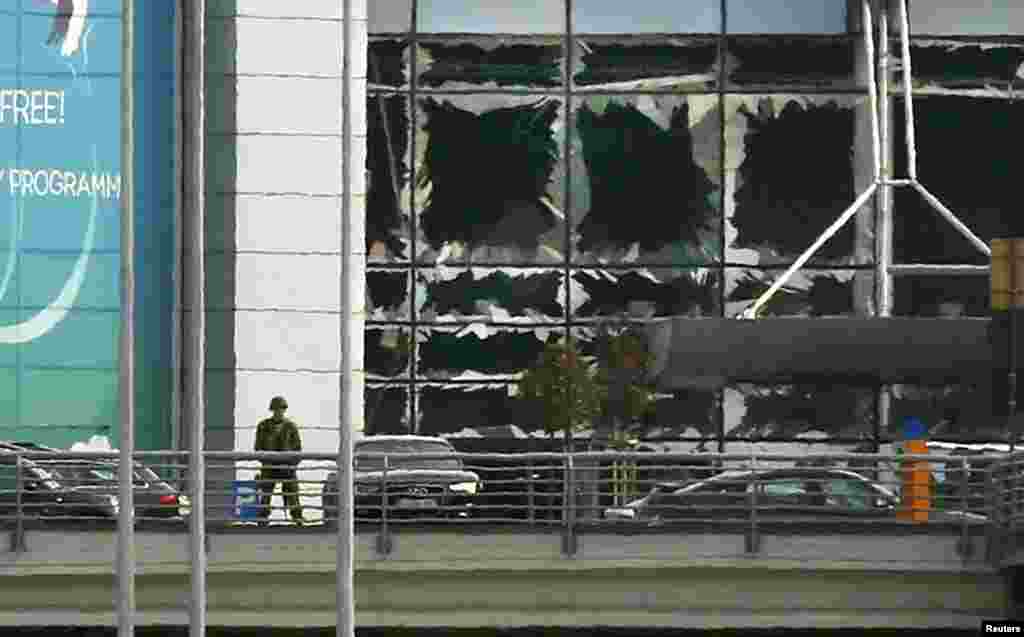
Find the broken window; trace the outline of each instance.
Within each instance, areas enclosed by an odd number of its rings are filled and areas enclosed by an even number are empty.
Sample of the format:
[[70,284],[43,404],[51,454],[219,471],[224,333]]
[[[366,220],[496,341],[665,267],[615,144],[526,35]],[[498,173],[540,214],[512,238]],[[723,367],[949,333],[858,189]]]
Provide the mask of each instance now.
[[714,34],[721,32],[721,13],[720,0],[689,0],[683,3],[676,0],[646,0],[642,3],[625,3],[620,0],[574,0],[572,13],[573,33],[596,34],[690,33]]
[[710,269],[647,268],[631,270],[613,270],[595,269],[577,270],[572,276],[573,286],[570,297],[575,317],[579,319],[616,316],[626,313],[644,318],[680,315],[684,316],[703,317],[719,315],[719,271]]
[[490,0],[484,4],[477,0],[418,0],[417,6],[418,16],[417,28],[420,33],[441,33],[538,34],[561,33],[565,31],[565,11],[563,1],[549,1],[533,3],[524,3],[519,0]]
[[514,328],[489,326],[481,322],[463,327],[437,327],[420,329],[418,352],[418,374],[429,379],[485,380],[491,377],[517,374],[534,363],[543,350],[544,342],[542,333],[534,328]]
[[[859,194],[854,187],[854,164],[855,106],[863,99],[855,96],[734,96],[727,97],[727,153],[730,173],[735,169],[733,207],[727,230],[728,247],[725,258],[730,262],[769,265],[793,260],[814,242],[853,202]],[[855,255],[855,224],[852,220],[818,250],[809,264],[841,265],[865,260],[864,255]]]
[[368,174],[367,193],[366,232],[367,257],[369,262],[388,262],[408,259],[410,242],[408,229],[409,177],[408,173],[410,124],[408,98],[401,96],[370,95],[367,101],[367,168]]
[[367,3],[368,28],[370,33],[398,33],[410,31],[413,0],[372,0]]
[[[915,99],[918,173],[921,183],[985,243],[993,238],[1024,236],[1024,215],[1020,214],[1018,189],[1020,185],[1018,141],[1024,134],[1024,103],[1011,100],[932,95]],[[912,188],[895,188],[893,223],[895,261],[901,263],[951,263],[988,265],[989,259],[947,222]],[[896,176],[906,175],[907,167],[904,118],[896,116],[894,130]],[[896,112],[902,113],[902,99],[896,101]]]
[[983,3],[966,3],[959,0],[913,0],[909,8],[911,33],[921,35],[1024,35],[1024,6],[1017,0],[988,0]]
[[[841,270],[815,270],[801,267],[770,299],[761,309],[763,316],[794,316],[817,317],[866,315],[871,313],[875,288],[873,271]],[[782,269],[773,270],[728,268],[726,274],[726,317],[736,317],[755,302],[783,273]]]
[[409,275],[407,270],[386,270],[372,269],[367,271],[366,279],[368,300],[367,307],[367,319],[371,321],[389,321],[408,320],[410,316]]
[[582,159],[582,170],[572,172],[587,179],[574,181],[572,215],[578,237],[574,261],[586,263],[602,261],[704,264],[720,260],[720,224],[718,176],[720,137],[717,96],[589,96],[577,109],[573,145],[573,160]]
[[893,315],[898,316],[935,317],[954,318],[971,316],[978,317],[988,317],[990,313],[990,285],[988,276],[902,276],[894,279],[894,302]]
[[847,32],[847,0],[727,0],[727,18],[726,31],[730,33],[753,34],[797,34],[808,33],[823,34]]
[[422,435],[443,435],[448,434],[485,435],[496,429],[505,429],[500,435],[508,437],[534,432],[542,428],[539,414],[526,403],[510,395],[509,386],[498,384],[474,385],[438,385],[428,384],[419,387],[420,416],[418,433]]
[[405,384],[372,384],[368,383],[365,390],[364,401],[364,408],[366,428],[364,433],[371,435],[406,434],[414,433],[410,425],[409,408],[409,389]]
[[725,389],[725,435],[729,438],[751,439],[766,438],[838,438],[852,440],[873,435],[876,421],[874,392],[872,388],[838,384],[826,381],[820,383],[776,385],[737,384]]
[[366,372],[370,375],[384,377],[408,376],[409,370],[409,364],[412,354],[410,330],[390,326],[382,327],[372,325],[365,328],[364,335],[364,352]]
[[581,89],[599,90],[646,91],[664,90],[669,91],[714,91],[719,84],[716,63],[718,56],[718,42],[714,39],[693,39],[611,38],[596,36],[576,39],[576,57],[574,61],[574,83]]
[[426,261],[442,262],[558,263],[564,253],[564,230],[559,234],[561,219],[561,189],[552,185],[561,154],[560,135],[555,133],[555,124],[564,120],[561,101],[549,97],[480,95],[422,99],[420,126],[424,136],[417,197],[421,212],[419,225],[430,250],[420,257]]
[[644,436],[648,438],[672,438],[698,440],[705,440],[718,437],[720,416],[720,404],[717,392],[708,390],[678,390],[672,393],[656,394],[645,428]]
[[562,73],[561,69],[562,47],[558,40],[553,37],[549,42],[539,43],[534,39],[521,41],[481,39],[470,39],[420,40],[419,85],[430,88],[455,90],[469,88],[530,87],[556,87],[562,85]]
[[745,90],[771,90],[781,86],[805,89],[848,90],[866,86],[855,77],[855,40],[846,38],[814,38],[774,37],[770,38],[730,38],[727,47],[727,71],[730,84]]
[[367,61],[367,74],[368,86],[371,91],[382,87],[391,88],[407,88],[409,84],[408,40],[380,39],[370,40]]
[[421,291],[424,301],[418,313],[423,320],[437,321],[473,319],[500,322],[558,322],[564,320],[564,309],[560,298],[563,293],[565,273],[561,270],[551,270],[508,268],[502,270],[478,268],[465,269],[445,268],[429,269],[422,267],[419,271]]
[[[944,40],[913,40],[911,44],[912,67],[915,90],[922,91],[986,89],[1000,91],[1021,90],[1024,86],[1024,43],[999,40],[969,42]],[[899,50],[895,41],[893,50]]]
[[909,417],[918,418],[928,429],[928,437],[934,439],[947,439],[988,440],[1002,438],[998,434],[1004,423],[992,418],[993,406],[991,389],[983,384],[962,383],[947,385],[919,385],[903,384],[891,386],[891,396],[889,418],[889,430],[881,432],[884,437],[895,440],[902,439],[904,422]]

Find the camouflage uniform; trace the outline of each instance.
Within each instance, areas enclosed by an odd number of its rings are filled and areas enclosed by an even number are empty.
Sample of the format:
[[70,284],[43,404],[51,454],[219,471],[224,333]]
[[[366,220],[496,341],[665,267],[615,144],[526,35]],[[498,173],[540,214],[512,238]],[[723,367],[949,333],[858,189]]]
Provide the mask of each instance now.
[[[269,517],[271,498],[277,482],[281,483],[285,506],[289,509],[292,519],[298,521],[302,521],[302,509],[299,501],[296,468],[297,460],[278,460],[276,465],[265,461],[259,476],[260,503],[263,518]],[[263,420],[257,425],[255,451],[301,451],[301,443],[297,425],[289,419],[283,417],[279,420],[272,417]]]

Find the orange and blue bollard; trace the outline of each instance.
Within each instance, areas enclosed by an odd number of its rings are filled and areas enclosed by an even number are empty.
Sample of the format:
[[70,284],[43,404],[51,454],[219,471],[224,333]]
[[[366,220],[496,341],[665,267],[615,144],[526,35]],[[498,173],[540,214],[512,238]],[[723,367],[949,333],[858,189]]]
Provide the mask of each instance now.
[[[897,514],[900,519],[916,522],[927,522],[931,503],[930,490],[930,465],[925,460],[904,461],[901,468],[902,478],[902,506]],[[907,455],[926,455],[928,451],[926,439],[926,430],[922,422],[914,417],[905,422],[905,439],[903,445],[903,453]]]

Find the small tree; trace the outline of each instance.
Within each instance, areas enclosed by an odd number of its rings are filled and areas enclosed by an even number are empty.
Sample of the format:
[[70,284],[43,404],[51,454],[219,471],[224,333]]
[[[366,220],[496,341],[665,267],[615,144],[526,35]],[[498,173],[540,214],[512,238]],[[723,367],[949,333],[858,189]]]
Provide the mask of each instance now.
[[600,416],[604,400],[604,389],[597,380],[590,364],[582,358],[574,340],[570,338],[567,342],[550,339],[535,365],[526,371],[519,382],[518,397],[533,404],[538,409],[544,429],[553,439],[558,431],[564,432],[566,449],[571,449],[572,434],[591,425]]
[[601,368],[598,375],[599,382],[604,386],[607,399],[604,412],[611,446],[615,448],[624,448],[630,446],[623,443],[628,429],[652,409],[654,400],[654,392],[646,381],[654,358],[644,334],[627,326],[624,318],[621,325],[615,326],[607,322],[600,327]]

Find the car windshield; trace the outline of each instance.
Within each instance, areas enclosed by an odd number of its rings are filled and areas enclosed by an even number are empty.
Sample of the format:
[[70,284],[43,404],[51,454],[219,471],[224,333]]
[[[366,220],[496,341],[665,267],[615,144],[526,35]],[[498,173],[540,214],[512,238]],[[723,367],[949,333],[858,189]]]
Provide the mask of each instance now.
[[[377,453],[423,453],[436,454],[453,453],[454,449],[445,443],[425,441],[390,441],[369,441],[358,444],[354,449],[354,454]],[[454,458],[442,458],[388,457],[388,469],[413,469],[458,470],[462,467],[461,460]],[[385,459],[381,457],[356,457],[355,462],[355,469],[362,471],[379,471],[385,469]]]
[[[40,463],[39,469],[47,474],[49,479],[65,482],[69,486],[102,486],[118,483],[118,465],[74,463],[55,463]],[[140,486],[147,483],[139,471],[135,471],[133,477],[135,485]]]

